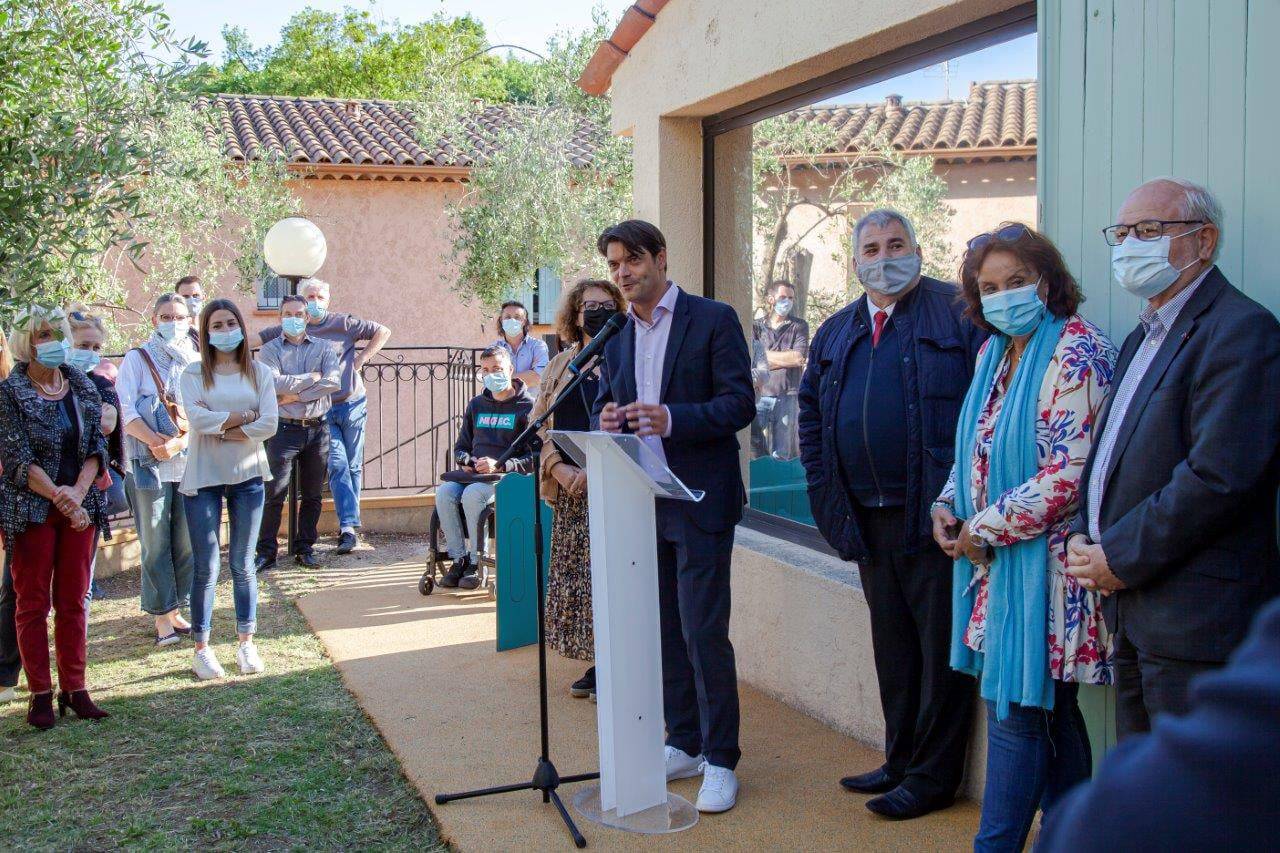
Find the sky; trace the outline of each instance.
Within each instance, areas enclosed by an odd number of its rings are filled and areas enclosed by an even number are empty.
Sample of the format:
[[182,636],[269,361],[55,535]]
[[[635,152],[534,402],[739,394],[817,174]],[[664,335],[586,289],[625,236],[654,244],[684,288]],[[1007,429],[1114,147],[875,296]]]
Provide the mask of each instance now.
[[[581,30],[590,24],[593,7],[600,6],[615,20],[633,0],[372,0],[218,0],[163,0],[179,37],[193,36],[208,43],[211,61],[221,61],[224,44],[220,32],[225,23],[245,28],[255,48],[275,43],[282,27],[292,15],[308,7],[337,11],[346,6],[371,9],[376,17],[410,23],[426,19],[441,11],[450,16],[469,14],[483,22],[491,44],[515,44],[540,52],[549,36],[563,30]],[[824,103],[856,103],[881,101],[887,94],[899,94],[907,101],[965,98],[970,82],[1035,78],[1037,67],[1037,40],[1034,34],[957,58],[950,64],[949,77],[937,66],[827,99]]]

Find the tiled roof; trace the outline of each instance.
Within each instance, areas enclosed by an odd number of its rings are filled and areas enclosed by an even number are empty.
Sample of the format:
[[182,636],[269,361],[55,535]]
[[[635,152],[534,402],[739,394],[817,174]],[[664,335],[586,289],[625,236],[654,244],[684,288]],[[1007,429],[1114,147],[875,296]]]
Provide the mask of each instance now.
[[[513,106],[490,106],[467,123],[465,139],[440,140],[427,148],[420,145],[416,135],[416,122],[410,107],[383,100],[352,100],[220,94],[200,97],[197,108],[215,111],[215,122],[208,132],[210,142],[220,146],[231,160],[241,162],[261,159],[267,151],[274,151],[296,168],[323,167],[391,167],[388,171],[420,172],[430,169],[467,168],[483,163],[494,151],[493,139],[500,130],[511,126]],[[601,132],[585,123],[574,136],[568,152],[575,165],[589,165],[594,155],[593,134]]]
[[800,109],[791,114],[795,119],[820,122],[837,128],[837,143],[828,150],[833,155],[854,155],[878,148],[886,141],[896,150],[931,154],[945,160],[1035,155],[1007,150],[1036,146],[1038,110],[1036,82],[1031,81],[973,83],[965,100],[902,103],[900,97],[891,95],[883,103],[847,105]]

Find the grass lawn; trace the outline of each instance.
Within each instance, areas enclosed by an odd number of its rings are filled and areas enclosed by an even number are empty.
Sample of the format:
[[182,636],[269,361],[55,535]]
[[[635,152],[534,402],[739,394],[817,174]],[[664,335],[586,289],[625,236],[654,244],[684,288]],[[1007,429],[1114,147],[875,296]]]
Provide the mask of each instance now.
[[[268,670],[259,676],[240,676],[235,665],[234,618],[228,574],[218,586],[213,626],[215,649],[229,677],[214,683],[197,683],[191,671],[191,641],[160,651],[152,645],[152,621],[138,610],[137,570],[101,582],[105,596],[93,603],[90,626],[88,684],[95,699],[114,716],[96,723],[67,717],[43,734],[25,724],[25,698],[0,708],[0,847],[11,849],[366,849],[444,850],[433,817],[351,695],[292,601],[323,582],[306,572],[284,567],[259,579],[258,644]],[[407,547],[403,542],[374,540],[380,551]],[[338,561],[369,561],[369,552],[357,553]]]

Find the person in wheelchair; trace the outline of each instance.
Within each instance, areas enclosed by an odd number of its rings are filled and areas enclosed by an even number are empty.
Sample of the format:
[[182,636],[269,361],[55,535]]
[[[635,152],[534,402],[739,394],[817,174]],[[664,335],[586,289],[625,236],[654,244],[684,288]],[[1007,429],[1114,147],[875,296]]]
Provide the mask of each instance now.
[[[476,589],[479,585],[477,536],[482,510],[493,501],[497,480],[506,472],[531,473],[541,446],[536,437],[520,456],[511,457],[500,469],[495,462],[527,426],[534,400],[521,380],[513,377],[511,353],[500,346],[491,346],[480,355],[480,372],[485,390],[468,403],[453,454],[459,467],[446,474],[436,492],[436,509],[452,565],[439,582],[445,588]],[[472,532],[469,551],[465,531]],[[467,517],[464,531],[463,512]]]

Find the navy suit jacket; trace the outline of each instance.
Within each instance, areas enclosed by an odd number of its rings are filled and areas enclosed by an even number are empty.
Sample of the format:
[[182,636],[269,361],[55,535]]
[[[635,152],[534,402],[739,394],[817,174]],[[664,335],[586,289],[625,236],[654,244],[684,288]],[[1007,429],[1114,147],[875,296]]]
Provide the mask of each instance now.
[[[1275,504],[1280,475],[1280,325],[1268,310],[1242,294],[1214,267],[1182,309],[1133,396],[1117,438],[1100,513],[1101,544],[1112,570],[1128,588],[1104,600],[1103,613],[1113,631],[1119,626],[1141,651],[1167,657],[1208,662],[1223,662],[1243,638],[1258,607],[1280,592],[1280,553],[1277,549]],[[1111,388],[1118,388],[1145,336],[1141,325],[1124,342]],[[1072,531],[1088,534],[1088,483],[1096,453],[1096,445],[1082,474],[1081,510]],[[1108,401],[1094,429],[1101,436],[1111,414]]]
[[1107,756],[1093,782],[1082,784],[1058,804],[1047,817],[1036,848],[1042,853],[1105,849],[1117,851],[1235,851],[1275,849],[1280,830],[1280,600],[1273,600],[1258,616],[1249,635],[1225,668],[1200,677],[1191,686],[1189,712],[1183,717],[1163,716],[1156,720],[1152,732],[1127,739]]
[[[750,357],[742,325],[731,306],[681,291],[676,302],[663,363],[660,402],[669,408],[672,434],[662,442],[669,468],[688,488],[706,492],[701,503],[684,505],[699,528],[712,533],[728,530],[740,521],[746,496],[741,473],[737,432],[749,426],[755,416],[754,390],[751,379]],[[593,423],[598,423],[600,413],[610,401],[623,405],[636,401],[634,321],[628,321],[620,333],[605,345],[600,391],[593,409]]]

